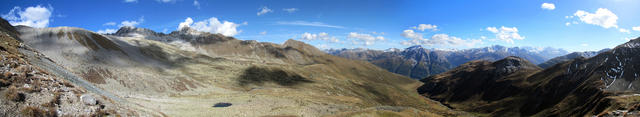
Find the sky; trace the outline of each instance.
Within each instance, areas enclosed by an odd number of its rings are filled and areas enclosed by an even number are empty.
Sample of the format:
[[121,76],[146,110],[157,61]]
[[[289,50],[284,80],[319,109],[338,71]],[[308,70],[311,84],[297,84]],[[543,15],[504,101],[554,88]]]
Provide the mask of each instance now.
[[511,47],[520,47],[525,46],[542,48],[547,47],[560,48],[570,51],[594,51],[606,48],[612,48],[629,40],[640,36],[640,14],[634,11],[640,11],[640,1],[636,0],[472,0],[466,1],[456,0],[295,0],[130,0],[0,0],[0,15],[14,25],[24,25],[41,28],[65,26],[78,27],[100,33],[112,33],[123,26],[130,26],[146,28],[159,32],[167,33],[186,27],[202,31],[232,36],[242,40],[256,40],[264,42],[282,43],[289,39],[296,39],[313,45],[321,49],[342,48],[367,48],[372,49],[405,48],[418,45],[428,48],[461,49],[500,45]]

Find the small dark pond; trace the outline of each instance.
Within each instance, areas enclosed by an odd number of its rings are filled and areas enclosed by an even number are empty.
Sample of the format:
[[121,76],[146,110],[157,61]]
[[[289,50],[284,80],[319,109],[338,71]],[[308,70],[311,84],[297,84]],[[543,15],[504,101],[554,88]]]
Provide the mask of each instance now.
[[232,105],[231,103],[221,102],[219,103],[214,104],[213,108],[214,107],[228,107]]

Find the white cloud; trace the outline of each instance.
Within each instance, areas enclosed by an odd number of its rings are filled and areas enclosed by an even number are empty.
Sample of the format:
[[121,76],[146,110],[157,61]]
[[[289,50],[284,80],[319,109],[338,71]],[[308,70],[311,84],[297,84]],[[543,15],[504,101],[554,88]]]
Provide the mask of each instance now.
[[178,31],[179,30],[186,27],[200,31],[208,32],[213,33],[218,33],[227,36],[233,36],[241,32],[241,30],[237,30],[237,27],[241,26],[241,24],[237,24],[233,22],[225,21],[220,22],[217,18],[213,17],[212,17],[206,20],[195,22],[191,19],[193,18],[188,17],[185,21],[180,23],[178,27]]
[[132,21],[126,20],[121,22],[119,26],[119,27],[128,26],[134,27],[144,22],[144,17],[139,18],[137,21]]
[[630,32],[630,30],[622,28],[619,28],[619,30],[620,32],[629,34]]
[[49,23],[53,9],[50,5],[47,9],[47,7],[43,7],[43,6],[38,5],[36,6],[27,7],[27,8],[23,10],[22,11],[20,7],[15,7],[8,12],[10,13],[4,14],[1,16],[6,19],[11,24],[15,26],[16,25],[24,25],[32,27],[42,28],[43,27],[47,27]]
[[584,43],[582,44],[580,45],[582,46],[589,46],[589,44]]
[[574,17],[575,16],[565,16],[565,19],[570,19]]
[[566,22],[565,24],[566,26],[570,26],[572,24],[570,22]]
[[322,44],[315,46],[318,47],[320,49],[329,49],[329,46],[326,44]]
[[445,34],[436,34],[434,35],[429,39],[424,38],[422,34],[416,33],[412,30],[408,29],[406,31],[405,29],[401,35],[402,36],[411,39],[406,41],[401,42],[402,45],[426,45],[430,46],[434,45],[447,46],[467,46],[467,47],[482,43],[482,40],[477,39],[469,40],[463,40],[463,39]]
[[263,8],[262,6],[259,10],[259,12],[255,13],[258,15],[256,16],[260,16],[263,15],[267,13],[274,12],[272,10],[265,6]]
[[262,35],[266,35],[267,33],[267,31],[263,31],[258,34]]
[[417,40],[423,39],[423,38],[422,34],[416,33],[412,30],[408,29],[406,31],[405,29],[401,35],[402,36],[406,38]]
[[374,32],[376,31],[372,32],[372,34],[379,35],[385,35],[387,33],[383,32]]
[[543,3],[541,6],[542,9],[549,10],[554,10],[555,9],[555,5],[552,3]]
[[280,22],[276,22],[276,24],[285,25],[290,25],[307,26],[322,27],[335,28],[346,28],[342,26],[332,25],[326,24],[322,22],[315,22],[299,21],[278,21]]
[[164,3],[167,3],[172,2],[172,3],[176,1],[177,0],[156,0],[156,1]]
[[361,44],[366,46],[374,44],[377,41],[383,41],[386,39],[382,36],[373,36],[369,34],[361,34],[354,32],[350,32],[347,38],[351,39],[355,39],[354,44]]
[[114,22],[108,22],[102,25],[106,26],[115,26],[117,24]]
[[328,33],[324,32],[318,33],[319,34],[314,34],[306,32],[304,33],[303,33],[299,39],[304,40],[311,41],[315,40],[319,40],[331,42],[335,43],[340,41],[335,37],[331,36],[330,37]]
[[581,10],[576,11],[574,14],[574,16],[578,17],[580,20],[581,21],[588,24],[591,24],[600,26],[604,28],[612,28],[610,27],[618,28],[617,21],[618,17],[614,13],[609,10],[605,8],[598,8],[596,12],[595,13],[591,13]]
[[98,30],[97,33],[103,34],[107,34],[114,33],[118,30],[115,29],[106,29],[102,30]]
[[636,26],[638,27],[632,27],[632,30],[636,31],[640,31],[640,26]]
[[422,31],[427,30],[437,31],[438,30],[436,25],[428,24],[420,24],[417,26],[411,27],[414,29]]
[[124,2],[130,3],[134,2],[138,2],[138,0],[124,0]]
[[284,8],[283,11],[287,11],[285,12],[291,13],[295,12],[299,10],[298,8]]
[[512,28],[502,26],[500,29],[499,29],[495,27],[488,27],[485,29],[495,34],[497,40],[498,39],[504,41],[508,43],[514,43],[513,39],[518,40],[522,40],[526,37],[524,37],[519,34],[518,33],[518,29],[515,27],[510,27]]
[[193,3],[194,6],[198,9],[200,9],[200,3],[196,0],[194,0]]

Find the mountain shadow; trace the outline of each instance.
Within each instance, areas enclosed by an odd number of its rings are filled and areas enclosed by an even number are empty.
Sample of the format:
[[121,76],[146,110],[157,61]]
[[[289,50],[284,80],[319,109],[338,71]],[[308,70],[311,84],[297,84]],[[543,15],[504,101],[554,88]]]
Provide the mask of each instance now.
[[245,70],[243,74],[239,76],[238,81],[240,86],[245,86],[251,84],[258,85],[262,85],[267,82],[270,82],[275,83],[282,86],[294,86],[303,83],[310,83],[314,82],[310,80],[309,79],[297,74],[282,70],[283,69],[275,68],[271,68],[263,67],[253,66],[246,69]]

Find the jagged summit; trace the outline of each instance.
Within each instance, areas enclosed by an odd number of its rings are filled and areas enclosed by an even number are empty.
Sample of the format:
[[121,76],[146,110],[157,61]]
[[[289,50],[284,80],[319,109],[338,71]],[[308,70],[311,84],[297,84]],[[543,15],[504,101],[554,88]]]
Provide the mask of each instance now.
[[164,34],[160,33],[159,33],[149,29],[145,28],[141,28],[130,26],[123,26],[115,33],[114,34],[114,35],[121,36],[135,36],[139,35],[148,36],[159,36]]
[[411,46],[405,49],[408,50],[421,49],[422,49],[424,48],[420,45],[413,45],[415,46]]

